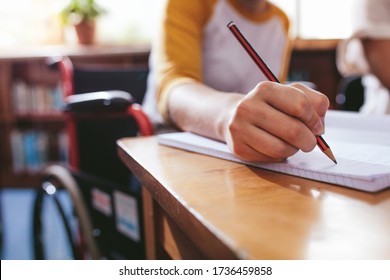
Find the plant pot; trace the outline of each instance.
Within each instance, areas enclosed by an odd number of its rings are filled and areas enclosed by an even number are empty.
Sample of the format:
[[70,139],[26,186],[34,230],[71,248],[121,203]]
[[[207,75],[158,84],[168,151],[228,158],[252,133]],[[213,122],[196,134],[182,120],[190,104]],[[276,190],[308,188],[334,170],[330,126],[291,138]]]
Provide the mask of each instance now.
[[75,28],[79,44],[87,45],[91,45],[95,42],[96,22],[94,21],[89,21],[83,20],[85,21],[82,21],[76,25],[75,24]]

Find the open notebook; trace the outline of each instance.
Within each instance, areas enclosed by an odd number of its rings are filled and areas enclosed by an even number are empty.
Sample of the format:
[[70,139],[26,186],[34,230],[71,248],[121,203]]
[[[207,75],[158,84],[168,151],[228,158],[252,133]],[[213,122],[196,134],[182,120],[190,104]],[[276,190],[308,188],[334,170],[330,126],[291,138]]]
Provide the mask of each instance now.
[[329,111],[326,118],[326,133],[324,137],[331,148],[338,162],[337,166],[317,148],[309,153],[299,152],[282,163],[256,163],[243,161],[233,155],[225,144],[195,134],[184,132],[162,134],[158,135],[158,142],[161,144],[237,162],[252,166],[283,173],[357,189],[370,192],[375,192],[390,187],[390,116],[365,116],[353,113],[334,111]]

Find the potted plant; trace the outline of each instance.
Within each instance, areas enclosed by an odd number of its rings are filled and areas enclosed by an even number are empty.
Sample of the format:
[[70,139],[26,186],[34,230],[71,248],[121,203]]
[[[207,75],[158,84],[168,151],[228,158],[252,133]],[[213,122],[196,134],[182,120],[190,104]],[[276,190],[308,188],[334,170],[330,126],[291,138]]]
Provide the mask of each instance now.
[[82,44],[94,44],[96,25],[96,19],[100,16],[105,13],[105,10],[98,5],[95,0],[71,0],[68,5],[63,8],[60,14],[63,24],[68,25],[73,25],[75,28],[79,43]]

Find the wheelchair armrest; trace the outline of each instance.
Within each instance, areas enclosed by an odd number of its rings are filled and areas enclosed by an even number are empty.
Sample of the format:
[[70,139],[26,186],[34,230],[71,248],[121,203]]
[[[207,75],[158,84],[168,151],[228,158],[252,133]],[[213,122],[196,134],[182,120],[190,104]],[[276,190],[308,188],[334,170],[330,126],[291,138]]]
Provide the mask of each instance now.
[[86,93],[71,95],[65,98],[65,111],[74,112],[88,112],[111,111],[115,111],[115,112],[128,110],[126,109],[135,102],[131,94],[127,92],[118,90],[110,90],[108,91],[102,91]]

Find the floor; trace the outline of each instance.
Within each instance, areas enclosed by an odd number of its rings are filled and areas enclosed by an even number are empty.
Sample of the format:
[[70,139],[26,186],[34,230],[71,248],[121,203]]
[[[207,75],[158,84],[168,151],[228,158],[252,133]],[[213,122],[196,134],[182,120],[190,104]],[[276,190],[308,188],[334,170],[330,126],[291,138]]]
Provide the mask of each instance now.
[[[23,189],[4,188],[0,190],[1,213],[1,260],[29,260],[35,258],[33,247],[32,236],[33,204],[35,196],[35,191],[27,188]],[[45,254],[47,259],[71,259],[70,249],[66,241],[65,233],[54,204],[52,201],[46,201],[43,206],[44,212],[43,216],[44,232],[44,238],[46,246]],[[59,197],[64,207],[68,219],[72,222],[72,209],[70,199],[66,193],[60,193]]]

